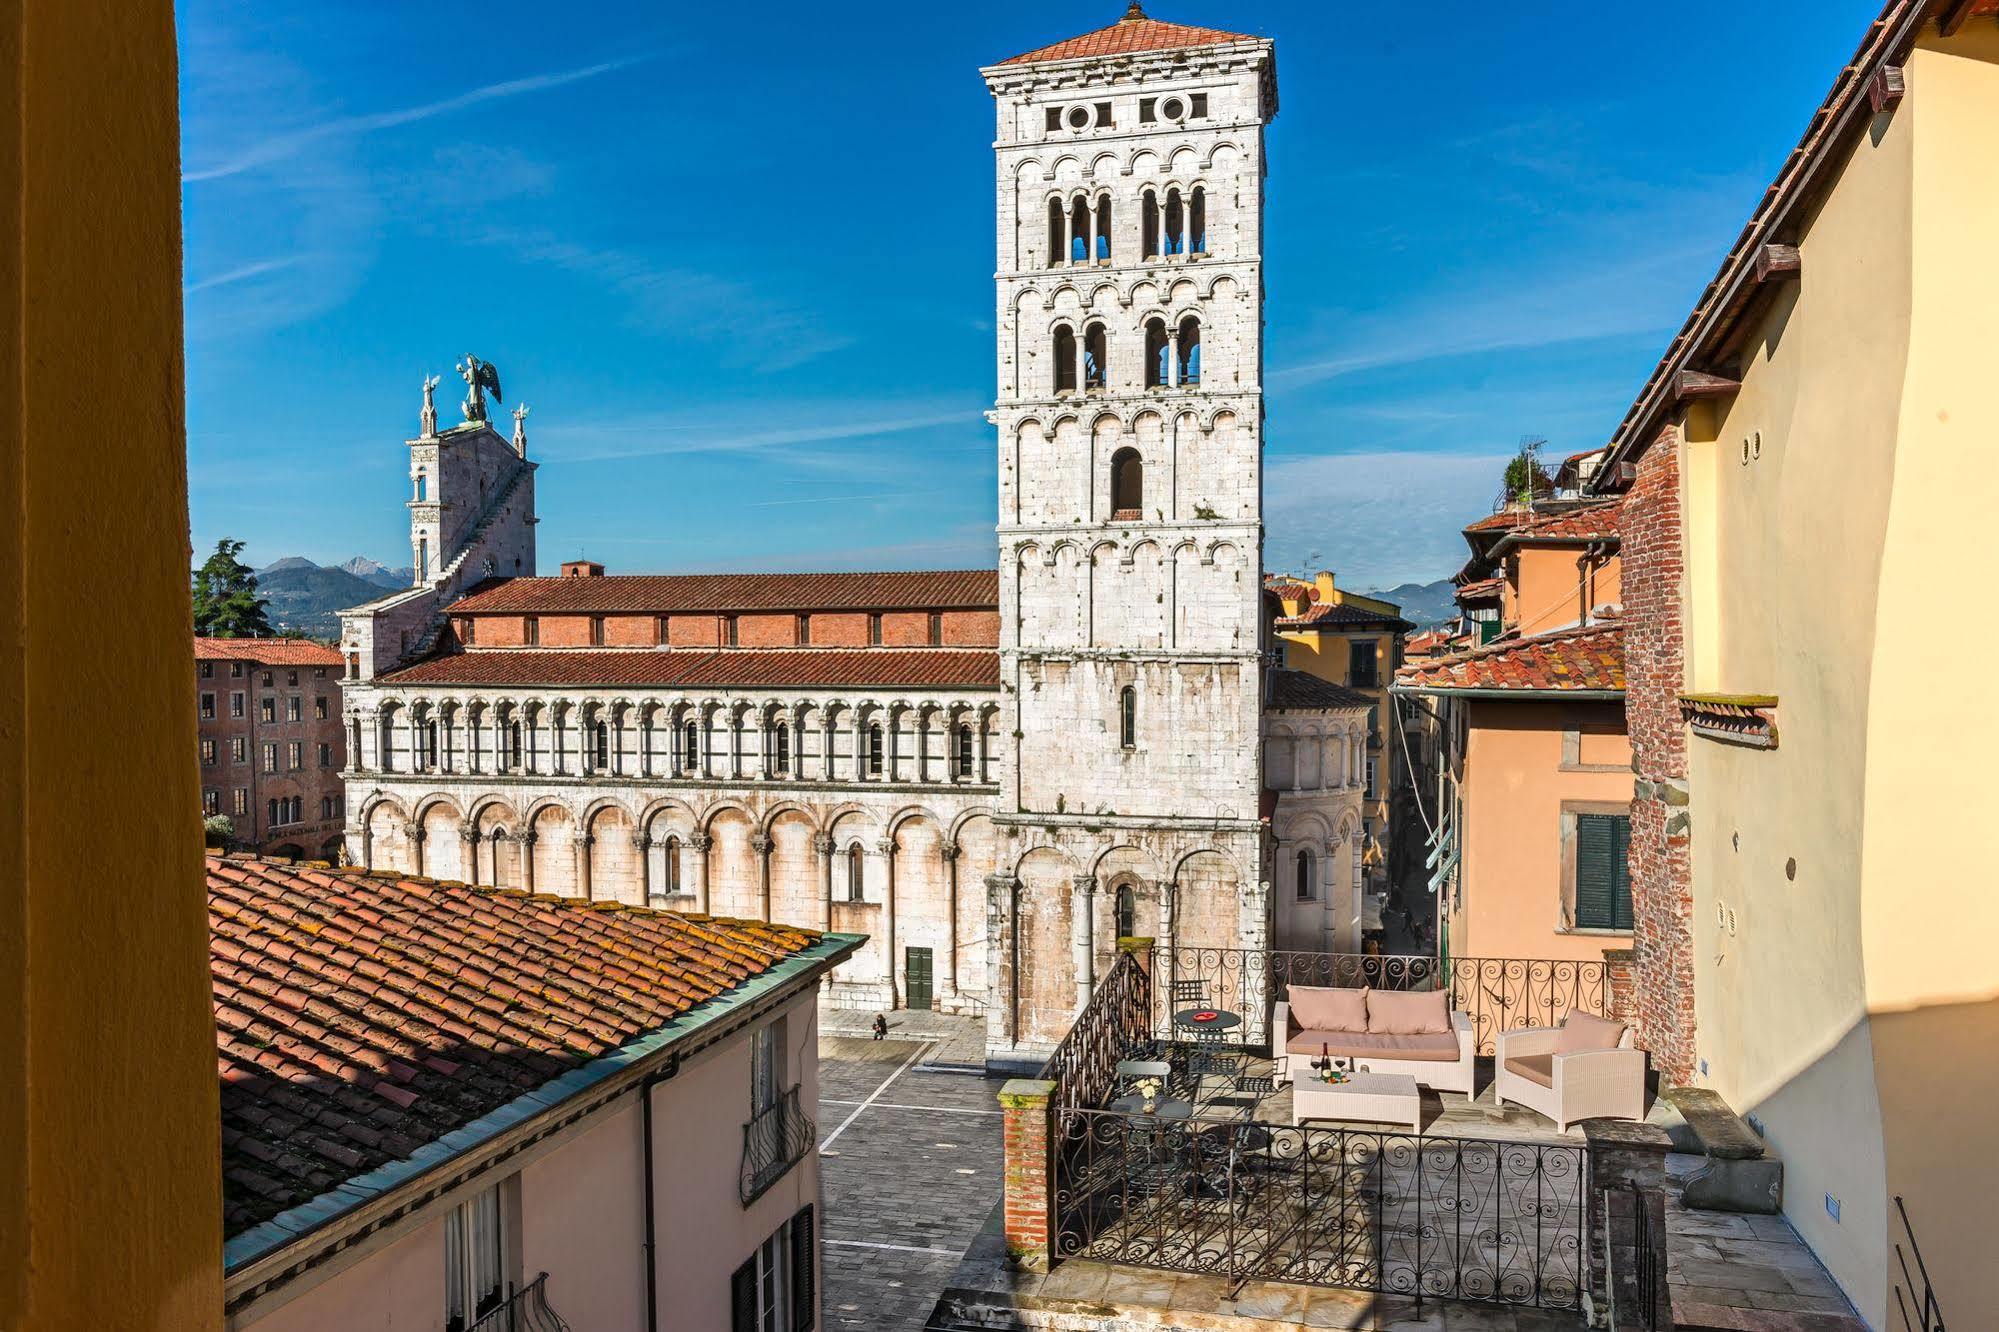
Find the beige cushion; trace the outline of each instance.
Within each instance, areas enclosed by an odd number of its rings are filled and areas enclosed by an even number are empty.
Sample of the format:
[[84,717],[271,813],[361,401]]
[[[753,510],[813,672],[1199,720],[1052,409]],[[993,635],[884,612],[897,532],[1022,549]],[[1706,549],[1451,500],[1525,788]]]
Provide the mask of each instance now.
[[1375,1058],[1432,1061],[1454,1061],[1461,1053],[1455,1037],[1435,1034],[1400,1035],[1308,1029],[1294,1033],[1286,1043],[1286,1051],[1293,1056],[1318,1057],[1323,1052],[1332,1056],[1359,1059]]
[[1447,991],[1436,990],[1406,992],[1370,991],[1368,997],[1367,1032],[1395,1035],[1448,1034],[1451,1029]]
[[1553,1089],[1553,1055],[1547,1054],[1510,1056],[1504,1062],[1504,1067],[1509,1072],[1547,1088]]
[[1569,1010],[1555,1039],[1554,1054],[1569,1054],[1618,1048],[1625,1031],[1624,1024],[1577,1010]]
[[1290,1011],[1300,1029],[1360,1032],[1368,1030],[1367,988],[1306,987],[1293,984],[1288,988]]

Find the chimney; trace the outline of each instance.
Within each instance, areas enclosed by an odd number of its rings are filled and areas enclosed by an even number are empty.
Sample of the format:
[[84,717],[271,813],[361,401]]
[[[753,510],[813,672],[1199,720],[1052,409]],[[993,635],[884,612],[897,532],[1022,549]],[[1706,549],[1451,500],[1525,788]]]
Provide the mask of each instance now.
[[1313,582],[1319,594],[1318,600],[1332,605],[1339,600],[1335,593],[1335,574],[1330,571],[1320,571],[1314,577]]
[[601,563],[586,560],[564,561],[561,566],[561,576],[565,578],[594,578],[604,576],[605,568]]

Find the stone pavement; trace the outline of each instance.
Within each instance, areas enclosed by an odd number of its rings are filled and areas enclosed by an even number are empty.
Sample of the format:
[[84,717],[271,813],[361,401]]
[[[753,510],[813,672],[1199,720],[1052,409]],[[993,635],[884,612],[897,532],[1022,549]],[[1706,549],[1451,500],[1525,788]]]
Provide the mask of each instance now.
[[1688,1210],[1680,1205],[1677,1186],[1705,1162],[1702,1157],[1674,1152],[1667,1157],[1668,1174],[1674,1183],[1667,1200],[1668,1276],[1676,1324],[1684,1328],[1719,1329],[1741,1332],[1865,1332],[1865,1326],[1830,1276],[1783,1216],[1744,1215]]
[[[818,1121],[824,1201],[822,1325],[828,1332],[920,1330],[962,1255],[1002,1195],[1000,1124],[996,1094],[1002,1082],[926,1064],[936,1051],[930,1043],[829,1034],[822,1025]],[[859,1014],[863,1031],[872,1013]]]
[[[890,1028],[884,1042],[925,1042],[931,1046],[918,1060],[919,1066],[985,1073],[985,1023],[983,1018],[950,1015],[928,1010],[896,1010],[884,1013]],[[837,1008],[821,1003],[819,1010],[819,1029],[823,1035],[870,1038],[875,1011]]]

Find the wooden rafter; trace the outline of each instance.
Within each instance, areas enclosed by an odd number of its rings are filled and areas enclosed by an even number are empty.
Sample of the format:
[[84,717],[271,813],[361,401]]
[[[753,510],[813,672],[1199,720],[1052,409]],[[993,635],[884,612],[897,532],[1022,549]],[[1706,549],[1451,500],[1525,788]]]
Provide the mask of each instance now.
[[1739,392],[1741,386],[1739,381],[1692,369],[1683,369],[1678,372],[1675,388],[1675,397],[1678,402],[1692,399],[1728,396]]
[[1755,281],[1760,285],[1781,278],[1795,278],[1801,272],[1801,257],[1797,246],[1771,243],[1763,245],[1757,253],[1755,260]]
[[1899,66],[1887,65],[1876,71],[1868,86],[1869,103],[1877,115],[1900,103],[1906,92],[1906,83],[1903,69]]

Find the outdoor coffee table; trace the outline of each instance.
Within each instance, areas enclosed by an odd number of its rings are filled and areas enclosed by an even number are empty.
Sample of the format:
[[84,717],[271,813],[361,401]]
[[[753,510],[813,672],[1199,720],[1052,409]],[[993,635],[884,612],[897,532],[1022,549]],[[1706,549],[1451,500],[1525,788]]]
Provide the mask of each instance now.
[[1420,1090],[1415,1078],[1406,1074],[1355,1072],[1342,1083],[1325,1083],[1309,1077],[1293,1080],[1292,1124],[1297,1125],[1308,1119],[1352,1120],[1390,1123],[1409,1122],[1413,1133],[1422,1131],[1422,1111]]

